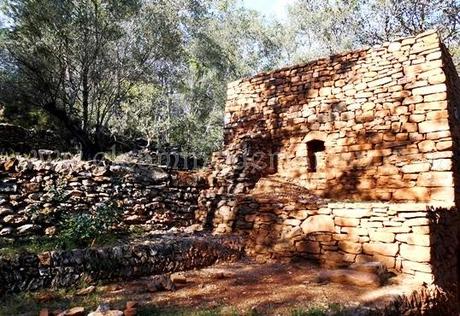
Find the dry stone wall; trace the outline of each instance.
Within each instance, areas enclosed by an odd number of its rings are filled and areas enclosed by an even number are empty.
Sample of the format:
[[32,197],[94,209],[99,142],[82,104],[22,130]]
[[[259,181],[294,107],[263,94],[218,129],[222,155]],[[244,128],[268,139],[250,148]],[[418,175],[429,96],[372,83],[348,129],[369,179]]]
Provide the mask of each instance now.
[[82,283],[97,283],[111,281],[128,280],[151,275],[182,271],[208,266],[220,261],[230,261],[239,259],[243,251],[239,238],[222,238],[210,236],[164,235],[151,239],[113,247],[78,249],[67,251],[55,251],[38,254],[24,254],[11,259],[0,258],[0,295],[5,293],[40,289],[45,288],[58,288],[73,287]]
[[[228,146],[248,136],[257,137],[261,135],[270,140],[267,145],[277,156],[277,175],[294,180],[318,194],[335,199],[430,201],[435,200],[453,200],[452,149],[452,134],[448,123],[455,124],[457,117],[449,117],[445,62],[446,56],[436,33],[427,33],[415,38],[408,38],[370,49],[330,57],[306,64],[259,75],[230,84],[226,112],[226,142]],[[324,151],[316,173],[309,171],[308,144],[312,139],[324,142]]]
[[156,229],[168,229],[172,227],[185,227],[195,223],[195,215],[200,190],[206,187],[206,180],[199,173],[166,170],[150,166],[122,164],[103,165],[70,160],[62,161],[44,161],[32,159],[9,159],[0,163],[0,237],[18,237],[36,235],[52,235],[56,233],[58,219],[64,214],[71,214],[88,211],[102,203],[113,203],[122,210],[124,227],[136,226],[147,230]]
[[357,203],[333,202],[316,205],[310,203],[302,205],[301,201],[297,201],[296,208],[292,203],[278,202],[271,198],[269,204],[260,197],[239,205],[235,217],[234,231],[246,237],[248,253],[253,256],[278,258],[299,256],[317,261],[328,267],[339,267],[353,264],[377,261],[381,262],[390,270],[409,274],[419,281],[431,284],[436,276],[442,282],[456,279],[456,266],[457,245],[455,209],[452,205],[441,205],[436,206],[419,203],[355,202]]
[[247,239],[247,251],[258,256],[301,255],[316,259],[323,263],[348,264],[360,261],[379,260],[395,271],[408,273],[424,281],[439,282],[447,276],[456,279],[458,240],[456,197],[457,169],[460,115],[459,80],[449,54],[435,32],[429,31],[414,37],[404,38],[367,49],[333,56],[308,63],[261,74],[229,84],[225,118],[225,145],[222,151],[214,155],[209,188],[202,193],[200,218],[217,233],[241,232]]

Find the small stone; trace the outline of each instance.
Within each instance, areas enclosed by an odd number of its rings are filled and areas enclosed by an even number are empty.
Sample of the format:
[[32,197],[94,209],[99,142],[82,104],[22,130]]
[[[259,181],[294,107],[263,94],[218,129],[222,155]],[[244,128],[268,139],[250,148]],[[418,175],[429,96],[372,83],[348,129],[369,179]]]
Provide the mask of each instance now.
[[13,214],[13,209],[9,207],[0,207],[0,216],[4,216]]
[[84,316],[85,314],[85,308],[83,307],[75,307],[65,311],[64,314],[66,316]]
[[137,314],[137,309],[135,308],[128,308],[130,309],[125,309],[123,313],[124,315],[125,316],[136,316]]
[[388,49],[389,52],[395,52],[400,50],[401,48],[401,43],[399,42],[393,42],[389,44]]
[[56,235],[57,229],[55,226],[50,226],[52,227],[47,227],[45,230],[45,234],[48,236],[52,236]]
[[18,235],[22,235],[27,234],[32,232],[38,228],[38,226],[33,224],[25,224],[27,225],[23,225],[17,228],[17,231]]
[[158,275],[152,277],[152,281],[148,284],[148,291],[152,292],[163,291],[163,290],[170,291],[174,291],[177,289],[172,281],[170,276],[166,275]]
[[44,252],[39,254],[38,253],[37,257],[41,267],[49,266],[48,267],[51,265],[51,256],[50,252]]
[[17,166],[19,162],[18,159],[14,158],[10,158],[12,159],[9,159],[3,164],[4,170],[8,172],[12,172],[15,171],[16,167]]
[[14,232],[15,231],[13,227],[5,227],[0,230],[0,236],[9,236],[13,234]]
[[187,281],[186,276],[181,273],[175,273],[171,275],[171,281],[175,284],[183,284],[187,283]]
[[48,309],[44,308],[40,310],[39,316],[49,316],[50,314]]
[[92,293],[95,292],[96,288],[95,286],[89,286],[89,287],[82,289],[76,292],[76,295],[79,296],[84,296]]
[[110,310],[110,305],[107,303],[103,303],[101,304],[97,307],[96,312],[100,312],[104,313]]

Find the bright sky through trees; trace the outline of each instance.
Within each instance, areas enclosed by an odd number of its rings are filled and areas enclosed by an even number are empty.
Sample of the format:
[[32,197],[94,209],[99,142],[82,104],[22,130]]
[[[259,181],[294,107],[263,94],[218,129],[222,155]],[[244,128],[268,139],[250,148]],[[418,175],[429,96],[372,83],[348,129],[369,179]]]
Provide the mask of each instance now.
[[279,18],[286,18],[287,14],[287,8],[288,4],[295,2],[295,0],[242,0],[243,6],[247,8],[256,10],[263,14],[267,16],[275,16]]

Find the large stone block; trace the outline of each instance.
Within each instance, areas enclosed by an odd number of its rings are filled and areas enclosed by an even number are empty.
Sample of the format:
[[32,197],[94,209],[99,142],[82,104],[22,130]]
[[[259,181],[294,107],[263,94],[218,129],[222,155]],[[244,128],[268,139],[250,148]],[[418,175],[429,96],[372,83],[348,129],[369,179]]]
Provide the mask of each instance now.
[[420,122],[419,125],[419,132],[422,133],[430,133],[440,131],[445,131],[449,130],[449,125],[448,120],[443,119],[445,120],[435,120]]
[[451,171],[452,169],[452,160],[450,159],[437,159],[433,161],[431,170],[434,171]]
[[431,164],[427,162],[419,162],[417,163],[411,163],[403,166],[401,170],[402,170],[403,173],[413,173],[426,172],[430,170]]
[[432,266],[428,263],[423,263],[419,262],[409,261],[404,260],[403,262],[402,260],[402,265],[403,271],[407,269],[410,270],[414,271],[418,271],[428,273],[432,273]]
[[453,176],[452,172],[442,172],[434,171],[432,172],[427,172],[421,173],[418,177],[417,181],[417,185],[424,187],[434,187],[449,186],[453,186]]
[[378,171],[377,172],[381,175],[394,175],[398,174],[399,170],[396,166],[388,164],[386,165],[385,165],[378,167]]
[[314,215],[316,216],[311,216],[306,219],[301,225],[302,230],[306,234],[317,232],[324,232],[335,233],[335,231],[334,222],[332,217],[327,215]]
[[345,227],[355,227],[359,225],[360,223],[360,219],[356,218],[337,217],[334,218],[335,225]]
[[436,146],[434,141],[432,140],[427,140],[420,142],[418,145],[419,151],[423,153],[436,151]]
[[340,249],[345,252],[354,254],[358,254],[362,252],[362,244],[360,243],[356,243],[348,241],[339,241],[339,243],[338,244]]
[[363,244],[363,252],[370,255],[377,254],[378,254],[386,256],[395,256],[398,252],[399,248],[399,244],[389,243],[372,242],[370,243]]
[[430,191],[428,188],[422,187],[412,187],[410,188],[402,188],[398,189],[393,192],[392,197],[394,200],[409,201],[425,201],[429,200],[430,196]]
[[373,257],[379,262],[383,264],[386,268],[391,269],[395,268],[396,262],[396,261],[395,257],[391,256],[387,256],[378,254],[374,254]]
[[433,242],[431,235],[411,233],[413,234],[398,234],[396,237],[397,240],[406,243],[410,245],[414,245],[423,246],[429,247],[434,241]]
[[431,259],[431,248],[429,247],[418,246],[414,245],[410,245],[403,243],[400,247],[400,256],[410,261],[421,262],[429,262]]
[[369,235],[371,241],[376,241],[380,242],[391,243],[395,241],[395,234],[390,232],[376,231],[370,231]]
[[358,219],[360,218],[369,217],[373,214],[371,208],[362,208],[356,207],[358,208],[351,208],[333,209],[333,214],[338,217],[349,218],[354,218]]
[[444,84],[435,84],[437,85],[433,85],[417,88],[413,89],[412,92],[413,95],[427,95],[432,94],[445,92],[447,90],[447,86]]

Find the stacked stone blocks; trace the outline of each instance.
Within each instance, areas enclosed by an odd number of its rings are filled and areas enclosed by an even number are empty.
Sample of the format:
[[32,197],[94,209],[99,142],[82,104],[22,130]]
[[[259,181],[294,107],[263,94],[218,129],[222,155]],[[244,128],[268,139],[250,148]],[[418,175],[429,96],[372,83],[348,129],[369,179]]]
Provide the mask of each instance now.
[[[429,31],[414,37],[404,38],[367,49],[333,56],[304,64],[260,74],[229,84],[225,120],[225,145],[223,151],[215,154],[209,188],[201,194],[202,210],[216,233],[240,232],[247,237],[248,252],[260,256],[303,255],[328,263],[348,264],[362,261],[379,260],[395,271],[407,273],[427,282],[455,275],[457,244],[456,184],[458,176],[454,171],[457,165],[460,115],[459,80],[449,54],[434,31]],[[311,152],[312,142],[323,145]],[[433,257],[441,257],[438,263]]]

